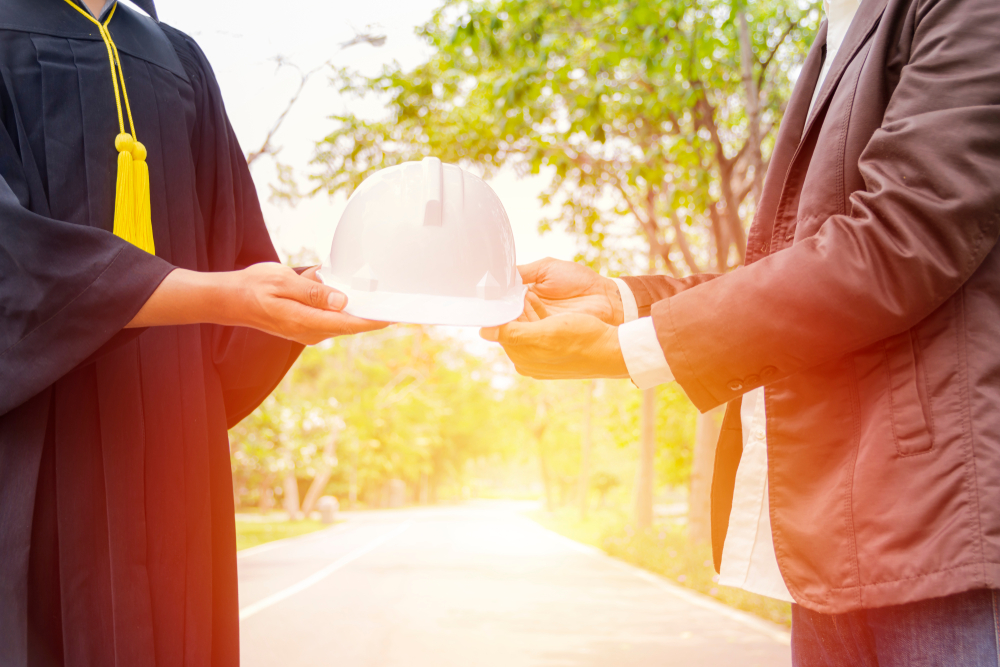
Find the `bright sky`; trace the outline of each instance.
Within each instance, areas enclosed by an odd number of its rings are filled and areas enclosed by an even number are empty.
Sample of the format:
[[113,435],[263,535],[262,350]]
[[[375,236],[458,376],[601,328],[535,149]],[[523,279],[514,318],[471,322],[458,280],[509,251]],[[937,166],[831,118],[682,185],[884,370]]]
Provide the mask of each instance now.
[[[161,0],[157,3],[160,19],[192,35],[206,52],[219,80],[231,121],[245,152],[257,149],[298,85],[298,75],[289,68],[276,73],[275,56],[284,56],[306,71],[334,56],[334,63],[373,74],[395,59],[406,68],[418,64],[429,52],[413,32],[415,27],[428,21],[440,0],[366,0],[357,3],[340,0],[286,0],[270,3],[259,0]],[[253,165],[254,176],[275,245],[285,254],[308,248],[319,258],[325,258],[345,201],[321,196],[292,207],[268,203],[269,184],[274,182],[274,162],[264,156]],[[550,256],[572,259],[576,243],[565,233],[552,232],[540,237],[536,229],[543,212],[536,199],[545,179],[519,179],[506,171],[490,181],[503,202],[512,223],[519,263]],[[304,176],[316,142],[333,127],[326,117],[345,108],[353,101],[341,98],[328,84],[325,76],[314,77],[272,143],[282,147],[280,159]],[[385,45],[378,49],[364,43],[339,52],[340,45],[370,26],[372,32],[388,36]],[[380,113],[377,105],[363,110],[364,114]]]

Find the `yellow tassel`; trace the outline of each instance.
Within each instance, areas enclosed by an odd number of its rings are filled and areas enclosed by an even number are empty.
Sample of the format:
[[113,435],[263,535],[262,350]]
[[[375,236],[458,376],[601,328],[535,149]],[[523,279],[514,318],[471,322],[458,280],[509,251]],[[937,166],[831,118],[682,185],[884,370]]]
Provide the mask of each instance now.
[[[117,8],[117,2],[112,8],[103,24],[71,0],[65,0],[67,4],[96,26],[106,47],[110,66],[120,132],[116,137],[115,144],[118,154],[118,166],[113,233],[123,239],[150,253],[155,254],[151,217],[148,168],[146,162],[146,149],[136,138],[136,133],[125,84],[125,78],[117,48],[112,39],[108,28]],[[122,101],[127,115],[130,133],[125,131]],[[121,97],[119,99],[119,79]]]
[[149,177],[148,167],[146,161],[147,151],[141,142],[135,141],[132,154],[133,159],[134,193],[135,209],[134,207],[135,226],[137,233],[137,238],[134,244],[151,254],[155,254],[155,248],[151,220]]
[[115,145],[118,152],[118,165],[113,234],[135,245],[138,237],[135,215],[135,207],[133,163],[132,149],[135,143],[131,135],[123,132],[116,136]]

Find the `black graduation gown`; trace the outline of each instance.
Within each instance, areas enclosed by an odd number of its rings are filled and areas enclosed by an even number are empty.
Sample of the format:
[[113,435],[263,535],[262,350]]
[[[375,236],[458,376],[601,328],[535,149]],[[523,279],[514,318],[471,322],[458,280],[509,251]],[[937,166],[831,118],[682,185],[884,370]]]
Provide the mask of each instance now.
[[227,429],[257,406],[276,385],[302,348],[253,330],[205,325],[123,330],[172,267],[222,272],[277,258],[264,225],[255,189],[224,109],[218,85],[203,53],[189,37],[121,5],[109,25],[119,49],[139,139],[148,149],[155,258],[111,235],[115,189],[117,117],[107,52],[94,26],[61,0],[0,0],[0,457],[0,666],[238,665],[238,617],[234,521]]

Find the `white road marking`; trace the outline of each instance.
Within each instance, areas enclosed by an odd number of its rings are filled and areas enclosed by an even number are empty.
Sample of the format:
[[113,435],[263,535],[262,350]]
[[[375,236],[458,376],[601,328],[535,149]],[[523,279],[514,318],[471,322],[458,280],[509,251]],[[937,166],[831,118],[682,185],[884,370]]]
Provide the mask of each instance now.
[[612,557],[601,550],[591,546],[582,544],[526,519],[536,527],[548,533],[573,550],[600,558],[665,591],[672,595],[701,608],[717,613],[745,626],[753,629],[784,645],[790,645],[790,633],[783,630],[779,626],[745,612],[727,606],[700,593],[683,588],[655,574]]
[[331,527],[297,536],[275,540],[241,550],[237,552],[237,558],[240,560],[293,543],[307,541],[328,535],[334,532],[342,532],[348,528],[350,524],[342,523]]
[[358,548],[297,583],[285,589],[260,600],[240,610],[239,618],[242,621],[318,583],[333,573],[375,549],[386,542],[402,533],[412,525],[413,521],[407,521],[388,533],[364,546]]

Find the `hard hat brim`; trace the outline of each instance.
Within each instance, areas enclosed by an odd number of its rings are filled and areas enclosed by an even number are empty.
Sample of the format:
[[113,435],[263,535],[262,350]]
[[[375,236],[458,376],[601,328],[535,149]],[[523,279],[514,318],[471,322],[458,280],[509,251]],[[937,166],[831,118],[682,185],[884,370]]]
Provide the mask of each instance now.
[[371,292],[356,290],[333,281],[324,282],[348,296],[348,303],[343,312],[364,319],[390,322],[435,325],[487,327],[502,325],[518,318],[524,310],[524,298],[528,288],[519,285],[498,299],[425,295],[375,291]]

